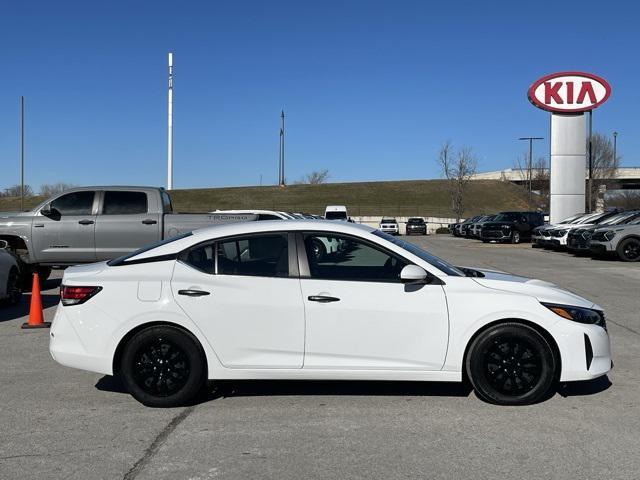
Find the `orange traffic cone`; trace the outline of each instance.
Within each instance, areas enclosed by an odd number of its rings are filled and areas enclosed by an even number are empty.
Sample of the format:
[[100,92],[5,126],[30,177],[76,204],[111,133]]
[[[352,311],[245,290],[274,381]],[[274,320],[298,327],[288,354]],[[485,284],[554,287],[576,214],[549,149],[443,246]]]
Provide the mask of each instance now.
[[23,323],[21,327],[22,329],[41,328],[48,328],[51,326],[51,322],[44,322],[43,310],[40,289],[40,285],[38,273],[37,272],[33,274],[32,292],[31,295],[30,310],[28,323]]

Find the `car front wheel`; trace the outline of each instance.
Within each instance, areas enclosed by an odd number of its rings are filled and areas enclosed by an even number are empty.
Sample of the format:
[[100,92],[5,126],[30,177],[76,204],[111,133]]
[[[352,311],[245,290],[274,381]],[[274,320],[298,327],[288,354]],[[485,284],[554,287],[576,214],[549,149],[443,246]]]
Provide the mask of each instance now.
[[175,407],[189,404],[196,396],[202,388],[206,378],[206,358],[199,343],[191,334],[173,326],[154,326],[142,330],[134,335],[125,346],[121,362],[121,371],[124,384],[134,398],[145,405],[155,407]]
[[516,244],[520,243],[521,239],[520,232],[516,231],[514,231],[512,232],[511,243]]
[[515,323],[504,323],[491,328],[483,332],[473,341],[466,358],[466,371],[473,387],[479,397],[487,402],[502,405],[521,405],[534,403],[540,400],[549,392],[556,375],[556,362],[551,347],[544,337],[534,329],[526,325]]
[[620,259],[626,262],[635,262],[640,261],[640,239],[636,238],[629,238],[620,242],[617,248],[617,252]]

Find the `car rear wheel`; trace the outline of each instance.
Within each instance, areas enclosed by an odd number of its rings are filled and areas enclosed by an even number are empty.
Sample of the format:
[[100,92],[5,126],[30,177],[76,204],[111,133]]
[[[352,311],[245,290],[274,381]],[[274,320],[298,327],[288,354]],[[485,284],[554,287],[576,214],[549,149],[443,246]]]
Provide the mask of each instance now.
[[120,368],[125,386],[134,398],[145,405],[155,407],[176,407],[188,404],[197,396],[206,379],[206,359],[199,342],[190,334],[178,328],[170,326],[158,326],[146,328],[137,333],[127,342],[122,357]]
[[626,262],[635,262],[640,261],[640,239],[636,238],[629,238],[620,242],[617,248],[617,253],[620,259]]
[[556,363],[552,349],[544,337],[534,329],[526,325],[515,323],[504,323],[491,328],[481,333],[473,342],[466,358],[466,371],[477,395],[486,402],[503,405],[519,405],[535,403],[548,393],[554,381],[556,372]]

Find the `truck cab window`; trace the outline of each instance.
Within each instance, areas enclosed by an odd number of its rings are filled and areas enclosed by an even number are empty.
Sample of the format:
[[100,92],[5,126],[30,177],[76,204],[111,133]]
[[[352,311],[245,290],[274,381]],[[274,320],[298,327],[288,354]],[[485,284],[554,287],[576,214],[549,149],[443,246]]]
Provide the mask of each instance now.
[[145,214],[148,210],[147,194],[143,192],[119,191],[105,191],[104,198],[103,215]]
[[91,191],[80,191],[66,194],[52,201],[50,205],[51,210],[54,210],[61,215],[90,215],[92,214],[95,192]]

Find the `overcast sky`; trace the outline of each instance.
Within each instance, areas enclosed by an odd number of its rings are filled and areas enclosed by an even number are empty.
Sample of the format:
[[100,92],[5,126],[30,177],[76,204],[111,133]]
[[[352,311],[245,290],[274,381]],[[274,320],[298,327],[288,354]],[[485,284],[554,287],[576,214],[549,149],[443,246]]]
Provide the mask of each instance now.
[[[166,177],[166,52],[175,51],[175,188],[245,185],[276,183],[280,109],[287,114],[287,178],[292,181],[315,169],[328,168],[334,181],[434,178],[440,176],[435,160],[440,145],[446,140],[475,149],[481,171],[509,168],[526,147],[518,136],[548,136],[549,114],[533,107],[526,99],[527,86],[544,74],[565,70],[581,70],[602,75],[613,86],[610,100],[594,112],[594,129],[607,134],[618,130],[618,151],[627,166],[640,166],[640,122],[638,118],[640,74],[638,21],[640,11],[635,2],[554,2],[300,1],[169,1],[3,1],[0,7],[1,86],[0,91],[0,189],[19,182],[19,96],[26,96],[26,182],[37,188],[42,183],[165,185]],[[548,140],[536,144],[535,156],[548,155]]]

